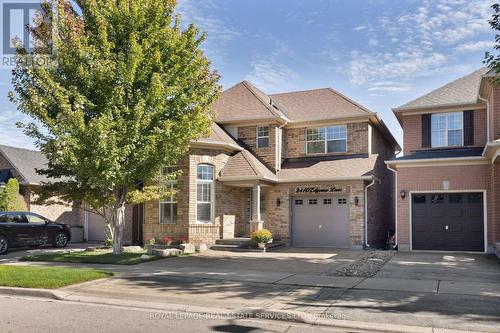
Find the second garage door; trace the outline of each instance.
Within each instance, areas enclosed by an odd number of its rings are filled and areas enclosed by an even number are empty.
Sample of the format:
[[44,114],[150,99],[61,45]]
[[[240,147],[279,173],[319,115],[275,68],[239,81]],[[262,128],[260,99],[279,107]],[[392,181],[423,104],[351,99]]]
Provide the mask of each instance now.
[[292,200],[292,245],[296,247],[326,247],[349,248],[350,244],[349,217],[349,211],[348,198],[344,197],[330,197],[294,197]]
[[412,194],[412,249],[417,250],[471,251],[484,251],[484,226],[483,193],[421,193],[423,194]]

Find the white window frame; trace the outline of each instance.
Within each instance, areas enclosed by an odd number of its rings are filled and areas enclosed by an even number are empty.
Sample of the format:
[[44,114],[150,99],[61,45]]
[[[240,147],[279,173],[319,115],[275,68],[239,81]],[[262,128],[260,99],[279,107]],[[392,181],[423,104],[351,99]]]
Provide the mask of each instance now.
[[[159,224],[164,225],[173,225],[177,224],[177,214],[173,215],[174,209],[174,205],[178,205],[177,198],[177,193],[171,193],[171,195],[165,198],[160,199],[158,208]],[[162,219],[162,205],[168,205],[172,219],[171,221],[163,222]],[[177,187],[177,179],[172,179],[167,182],[166,187],[167,185],[167,190],[173,192]],[[179,168],[176,166],[170,166],[166,167],[161,167],[161,175],[166,175],[165,169],[170,169],[174,170]]]
[[[262,126],[257,126],[256,131],[256,147],[259,148],[265,148],[270,147],[270,129],[269,125],[260,125]],[[264,146],[259,145],[259,139],[266,139],[267,137],[268,143],[268,144]],[[262,128],[267,128],[267,135],[260,135],[260,131],[258,131]]]
[[[201,224],[214,224],[214,210],[215,188],[215,182],[214,184],[215,177],[215,166],[211,164],[201,163],[196,166],[196,223]],[[210,201],[198,201],[198,184],[210,184]],[[210,221],[202,221],[198,219],[199,214],[198,213],[198,204],[207,204],[208,202],[210,205]],[[198,166],[208,166],[212,168],[212,179],[206,180],[208,179],[198,179]]]
[[[464,120],[463,113],[464,112],[460,111],[459,112],[437,113],[431,114],[431,147],[433,148],[452,147],[459,147],[464,146]],[[449,131],[454,131],[457,129],[449,129],[449,116],[451,115],[455,115],[457,114],[461,114],[462,119],[461,136],[461,143],[458,145],[449,145]],[[435,132],[442,132],[440,131],[436,131],[433,128],[433,118],[439,116],[445,116],[445,122],[446,126],[444,130],[442,130],[446,133],[445,138],[445,143],[443,144],[435,145],[433,140]]]
[[[347,125],[333,125],[335,126],[315,127],[310,127],[305,129],[305,137],[306,155],[331,154],[335,154],[344,153],[348,152],[347,141],[348,136],[347,129]],[[339,139],[328,139],[328,128],[336,128],[340,127],[344,128],[345,138]],[[328,152],[328,141],[345,141],[345,147],[346,147],[345,151],[332,152]],[[308,130],[312,129],[317,130],[324,129],[324,140],[308,140]],[[310,153],[309,151],[308,144],[314,142],[324,142],[324,147],[323,152],[318,152]]]

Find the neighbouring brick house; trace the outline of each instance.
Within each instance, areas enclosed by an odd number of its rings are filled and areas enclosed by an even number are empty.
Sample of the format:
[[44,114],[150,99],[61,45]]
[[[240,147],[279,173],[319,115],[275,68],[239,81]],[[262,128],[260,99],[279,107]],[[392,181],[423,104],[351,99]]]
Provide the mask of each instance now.
[[[41,152],[22,148],[0,145],[0,187],[8,181],[9,178],[15,178],[19,181],[20,187],[20,193],[23,197],[28,211],[34,212],[58,223],[63,223],[73,226],[79,226],[83,228],[83,239],[90,241],[104,241],[107,237],[107,228],[102,217],[84,210],[79,202],[71,205],[60,204],[44,205],[37,205],[33,203],[35,196],[35,191],[37,187],[42,186],[44,182],[50,182],[46,177],[37,173],[36,169],[45,169],[47,162],[45,157]],[[142,220],[136,219],[135,208],[131,206],[127,206],[125,215],[126,221],[125,225],[124,240],[125,244],[134,243],[139,243],[139,231],[134,234],[133,230],[139,228],[133,228]]]
[[489,79],[494,74],[483,68],[450,83],[393,110],[404,131],[404,156],[386,162],[389,168],[396,173],[395,201],[396,205],[396,239],[400,250],[436,250],[492,252],[495,244],[500,242],[500,143],[500,87],[493,87]]
[[188,237],[190,243],[213,243],[218,239],[249,235],[251,231],[264,227],[270,230],[275,237],[293,246],[322,246],[350,248],[384,245],[388,229],[393,228],[393,176],[383,162],[395,157],[395,152],[401,149],[385,125],[377,115],[332,89],[322,89],[267,95],[248,82],[244,81],[223,92],[214,106],[215,120],[210,135],[191,144],[190,153],[175,166],[164,166],[165,174],[181,169],[182,174],[168,185],[177,189],[176,194],[160,201],[149,201],[144,206],[143,239],[171,237]]

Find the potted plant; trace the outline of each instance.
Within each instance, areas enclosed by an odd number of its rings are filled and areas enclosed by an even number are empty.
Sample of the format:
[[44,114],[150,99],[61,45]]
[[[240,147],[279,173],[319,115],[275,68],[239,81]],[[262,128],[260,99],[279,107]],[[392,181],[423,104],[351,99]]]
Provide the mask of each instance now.
[[150,238],[148,239],[147,240],[147,245],[146,243],[145,247],[147,251],[147,254],[151,255],[153,251],[154,247],[155,249],[156,239],[154,238]]
[[266,248],[266,244],[272,241],[272,234],[269,230],[265,229],[260,229],[262,230],[254,231],[251,235],[251,239],[257,243],[259,248],[261,249],[265,249]]
[[173,238],[169,236],[167,236],[163,238],[163,243],[167,246],[171,246],[172,242],[173,242]]

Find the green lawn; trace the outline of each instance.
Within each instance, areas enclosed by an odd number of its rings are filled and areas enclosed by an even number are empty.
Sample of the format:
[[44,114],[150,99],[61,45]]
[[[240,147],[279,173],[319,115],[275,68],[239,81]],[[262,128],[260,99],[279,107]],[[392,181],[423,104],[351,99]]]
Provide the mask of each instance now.
[[30,288],[36,288],[53,289],[97,279],[109,277],[113,275],[111,272],[101,271],[93,269],[73,268],[49,267],[15,266],[11,265],[0,265],[0,286]]
[[115,255],[109,251],[98,251],[92,252],[82,251],[78,252],[75,251],[71,252],[63,252],[34,255],[29,255],[20,259],[24,261],[36,261],[57,262],[80,263],[105,264],[130,265],[138,264],[144,262],[159,259],[159,257],[152,257],[146,260],[140,258],[144,254],[143,252],[137,253],[123,253],[119,255]]

